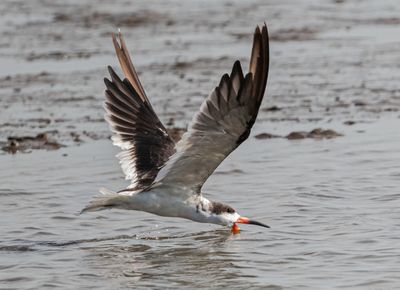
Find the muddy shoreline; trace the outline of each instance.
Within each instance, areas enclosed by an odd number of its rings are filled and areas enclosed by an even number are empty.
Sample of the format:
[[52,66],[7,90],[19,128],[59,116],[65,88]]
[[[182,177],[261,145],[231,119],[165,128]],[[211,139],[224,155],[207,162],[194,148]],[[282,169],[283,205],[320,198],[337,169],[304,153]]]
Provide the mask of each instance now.
[[[5,64],[0,71],[0,141],[3,148],[9,148],[10,138],[27,136],[31,139],[39,134],[47,134],[57,143],[67,147],[110,137],[107,124],[103,120],[103,78],[106,74],[106,65],[117,66],[109,34],[118,27],[122,29],[146,90],[162,120],[173,130],[184,129],[203,100],[218,82],[221,75],[229,70],[235,59],[248,60],[252,34],[255,24],[267,20],[271,38],[271,67],[267,93],[259,117],[262,122],[287,122],[297,124],[310,124],[309,131],[320,126],[330,130],[329,122],[338,121],[348,125],[374,121],[383,116],[399,116],[400,100],[400,83],[397,77],[400,60],[399,41],[388,36],[399,31],[398,20],[386,6],[382,6],[378,16],[365,8],[359,16],[356,12],[360,8],[352,1],[326,1],[322,3],[310,1],[307,5],[299,5],[297,13],[285,3],[265,4],[261,2],[222,4],[209,7],[197,4],[182,14],[172,1],[169,5],[136,3],[128,8],[118,2],[111,6],[103,3],[51,2],[43,6],[41,1],[4,1],[0,6],[5,15],[1,22],[0,61]],[[310,12],[314,17],[300,17]],[[38,144],[32,144],[31,149],[39,148]],[[288,132],[279,133],[286,136]]]

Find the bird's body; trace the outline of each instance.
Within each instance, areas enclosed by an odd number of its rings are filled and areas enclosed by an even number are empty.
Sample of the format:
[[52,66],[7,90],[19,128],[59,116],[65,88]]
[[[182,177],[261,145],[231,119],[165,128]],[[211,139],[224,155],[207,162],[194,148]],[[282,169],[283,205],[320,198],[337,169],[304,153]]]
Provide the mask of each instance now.
[[83,211],[91,211],[114,208],[143,211],[166,217],[180,217],[199,222],[232,226],[233,231],[238,232],[237,223],[244,223],[268,226],[241,216],[231,207],[222,203],[210,201],[201,194],[202,185],[223,160],[247,138],[255,121],[264,95],[268,73],[269,59],[268,35],[266,25],[256,28],[248,73],[244,75],[239,61],[235,62],[230,75],[224,74],[219,84],[204,102],[179,142],[174,142],[154,111],[144,91],[132,62],[121,34],[118,34],[119,41],[113,34],[113,41],[120,64],[126,78],[122,81],[110,66],[111,81],[105,78],[106,89],[105,116],[114,134],[112,138],[114,144],[123,150],[117,155],[127,179],[132,180],[129,187],[118,192],[102,190],[103,196],[93,200]]
[[[221,219],[219,214],[229,206],[216,202],[210,201],[201,194],[191,194],[187,196],[182,196],[182,192],[177,188],[167,188],[160,186],[147,191],[135,192],[126,191],[117,193],[113,193],[104,191],[105,195],[103,200],[101,198],[96,201],[98,207],[98,203],[105,202],[104,208],[109,207],[128,210],[136,210],[143,211],[165,217],[178,217],[192,220],[197,222],[206,223],[213,223],[223,225],[231,224],[225,219]],[[240,216],[236,213],[233,218],[232,222],[236,221]],[[230,213],[234,213],[234,209],[230,209]]]

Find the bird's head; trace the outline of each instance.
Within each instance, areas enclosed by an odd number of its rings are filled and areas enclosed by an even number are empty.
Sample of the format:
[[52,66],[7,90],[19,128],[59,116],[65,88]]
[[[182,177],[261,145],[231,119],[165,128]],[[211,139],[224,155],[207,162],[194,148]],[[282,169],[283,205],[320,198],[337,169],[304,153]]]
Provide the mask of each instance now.
[[257,221],[244,217],[239,214],[231,207],[227,205],[220,203],[216,202],[212,202],[210,209],[216,224],[226,225],[231,226],[232,233],[236,234],[240,232],[240,230],[237,224],[241,223],[244,224],[249,224],[256,225],[268,228],[270,228],[269,226]]

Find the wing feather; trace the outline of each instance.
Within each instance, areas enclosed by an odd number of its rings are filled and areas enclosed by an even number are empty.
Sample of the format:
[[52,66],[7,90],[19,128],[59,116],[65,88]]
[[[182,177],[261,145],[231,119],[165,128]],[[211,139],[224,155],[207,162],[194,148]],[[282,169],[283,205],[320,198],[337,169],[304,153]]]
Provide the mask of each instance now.
[[194,192],[199,193],[202,186],[207,179],[224,159],[247,138],[256,119],[265,91],[267,80],[269,64],[269,53],[268,32],[265,23],[261,28],[257,27],[254,34],[253,46],[250,61],[249,72],[244,77],[240,62],[236,61],[233,66],[231,74],[223,75],[219,84],[202,104],[199,111],[194,117],[187,131],[175,146],[176,152],[172,155],[159,172],[155,180],[155,185],[162,185],[186,187]]
[[113,42],[118,59],[122,70],[123,70],[124,74],[129,81],[130,84],[133,88],[135,92],[139,95],[143,102],[147,103],[151,108],[151,105],[148,99],[142,86],[136,71],[134,67],[127,48],[123,37],[120,31],[117,36],[118,36],[118,40],[114,33],[112,36]]
[[117,156],[120,160],[121,167],[127,178],[131,180],[130,189],[143,189],[151,185],[161,167],[175,151],[175,144],[165,128],[154,111],[145,93],[129,55],[121,33],[118,33],[118,39],[113,34],[113,40],[117,55],[122,69],[127,79],[121,80],[110,66],[109,69],[111,80],[105,78],[104,82],[106,86],[104,107],[106,112],[105,118],[109,124],[113,133],[112,140],[114,145],[119,146],[122,150]]

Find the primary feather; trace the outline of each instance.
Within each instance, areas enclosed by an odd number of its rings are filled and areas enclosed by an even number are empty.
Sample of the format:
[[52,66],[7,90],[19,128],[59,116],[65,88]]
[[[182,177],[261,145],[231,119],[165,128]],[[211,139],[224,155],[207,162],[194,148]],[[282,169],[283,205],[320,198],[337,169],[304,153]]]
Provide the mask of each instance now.
[[264,95],[267,79],[269,63],[268,33],[265,24],[261,29],[257,27],[255,32],[249,71],[244,77],[240,62],[236,61],[230,75],[224,74],[219,84],[202,104],[200,110],[195,115],[187,131],[175,147],[176,152],[171,156],[164,166],[158,173],[154,182],[172,186],[181,186],[189,188],[193,191],[199,193],[203,184],[225,158],[245,140],[246,140],[255,121]]

